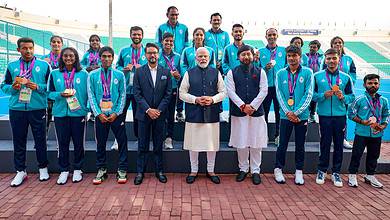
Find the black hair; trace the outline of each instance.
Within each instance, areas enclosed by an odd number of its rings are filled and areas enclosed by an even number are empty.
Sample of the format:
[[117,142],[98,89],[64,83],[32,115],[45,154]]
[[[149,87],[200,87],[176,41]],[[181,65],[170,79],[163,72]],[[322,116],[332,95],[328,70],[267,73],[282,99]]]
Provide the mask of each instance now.
[[21,37],[23,38],[19,38],[17,41],[17,45],[19,49],[21,45],[21,43],[32,43],[34,47],[34,42],[32,38],[26,37]]
[[168,15],[169,11],[173,9],[179,10],[178,9],[176,6],[171,6],[167,8],[167,10],[166,14]]
[[301,48],[304,44],[304,42],[302,38],[297,36],[295,37],[293,37],[290,41],[290,45],[293,44],[294,41],[298,39],[301,41]]
[[79,56],[77,50],[72,47],[67,47],[63,49],[62,49],[60,53],[58,64],[60,72],[66,71],[66,66],[64,61],[63,60],[63,56],[64,52],[68,50],[74,53],[75,57],[75,64],[74,62],[73,66],[76,70],[76,72],[78,72],[82,70],[82,68],[80,64],[80,61]]
[[338,54],[336,55],[340,56],[339,52],[335,49],[333,48],[331,48],[327,50],[324,54],[324,56],[326,56],[330,54]]
[[[201,27],[196,27],[198,28],[195,28],[193,32],[193,37],[198,30],[202,31],[205,36],[205,29]],[[205,39],[204,37],[203,43],[203,47],[205,44],[204,43]],[[195,43],[193,38],[193,45]]]
[[239,56],[242,52],[250,50],[253,56],[254,52],[254,51],[252,47],[248,45],[244,45],[242,46],[238,49],[237,56],[238,58]]
[[212,17],[217,16],[219,16],[222,20],[222,17],[220,13],[217,12],[212,14],[211,13],[210,20],[212,20]]
[[272,30],[276,30],[274,31],[278,32],[276,28],[270,27],[272,28],[268,28],[265,33],[266,33],[267,36],[268,31]]
[[158,52],[159,50],[159,48],[157,44],[153,43],[147,43],[145,47],[145,53],[146,53],[148,48],[153,47],[157,49]]
[[164,34],[162,40],[163,38],[163,40],[167,38],[171,38],[169,37],[174,38],[173,34],[172,34],[168,32],[167,32],[165,33]]
[[[92,38],[96,37],[96,39],[97,37],[100,43],[101,41],[101,40],[99,36],[95,34],[92,34],[89,38],[89,42],[91,42]],[[88,50],[89,52],[93,51],[92,47],[91,46],[91,44],[89,45],[90,47]],[[100,45],[99,46],[100,48]]]
[[108,52],[114,57],[114,51],[111,47],[107,46],[102,47],[99,51],[99,57],[101,57],[103,53],[107,51]]
[[233,30],[233,29],[238,27],[244,29],[244,27],[240,24],[237,23],[232,26],[232,32]]
[[300,55],[300,56],[302,55],[302,51],[300,47],[293,45],[288,46],[285,50],[286,50],[286,53],[296,53]]
[[312,40],[314,41],[310,41],[309,45],[315,45],[313,44],[317,45],[318,49],[320,49],[321,45],[321,43],[317,40]]
[[130,36],[133,30],[134,31],[141,31],[143,36],[144,32],[142,28],[138,26],[132,26],[130,29]]
[[367,76],[366,74],[364,78],[363,81],[364,79],[364,84],[365,84],[367,80],[378,79],[378,82],[380,80],[380,76],[376,74],[367,74]]
[[62,44],[63,42],[63,38],[57,35],[53,35],[52,37],[51,35],[50,42],[55,38],[59,38]]
[[[337,39],[341,40],[343,45],[344,45],[344,41],[341,37],[337,36],[336,36],[332,38],[330,42],[330,47],[333,48],[333,45],[336,39],[337,41]],[[344,54],[345,54],[344,48],[342,48],[340,56]]]

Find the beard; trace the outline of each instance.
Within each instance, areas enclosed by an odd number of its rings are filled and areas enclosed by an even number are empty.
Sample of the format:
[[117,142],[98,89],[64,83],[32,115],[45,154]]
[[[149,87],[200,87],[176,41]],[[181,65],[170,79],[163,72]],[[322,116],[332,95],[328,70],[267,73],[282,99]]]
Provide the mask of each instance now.
[[370,94],[375,94],[378,90],[379,88],[372,87],[370,88],[366,88],[366,91]]
[[198,63],[198,66],[202,68],[206,68],[208,65],[208,63]]
[[135,44],[139,44],[141,41],[141,39],[132,39],[132,42]]

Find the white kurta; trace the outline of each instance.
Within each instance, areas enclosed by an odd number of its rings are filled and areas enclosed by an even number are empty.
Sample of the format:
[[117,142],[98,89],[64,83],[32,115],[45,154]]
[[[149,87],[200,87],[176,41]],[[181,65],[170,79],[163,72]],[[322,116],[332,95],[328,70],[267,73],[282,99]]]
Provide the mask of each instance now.
[[[262,148],[267,147],[268,140],[267,125],[264,116],[259,117],[255,117],[247,116],[241,117],[231,116],[231,133],[230,138],[229,145],[238,148],[245,148],[249,147],[254,148]],[[267,77],[265,71],[261,70],[260,84],[259,86],[260,90],[258,94],[254,100],[249,104],[257,110],[261,105],[267,95],[268,91],[268,86]],[[233,78],[232,71],[229,71],[227,75],[227,80],[226,84],[228,96],[233,103],[239,107],[244,104],[245,104],[236,93],[235,84]]]
[[[219,138],[220,134],[219,127],[219,122],[215,123],[192,123],[186,122],[185,125],[184,141],[183,148],[187,150],[198,151],[198,152],[205,151],[218,151],[220,143]],[[195,104],[195,100],[197,97],[193,95],[188,93],[190,87],[188,73],[186,72],[182,80],[181,85],[179,89],[179,95],[180,99],[187,103]],[[226,95],[226,91],[222,77],[219,73],[217,87],[218,85],[218,93],[212,97],[214,103],[222,102]]]

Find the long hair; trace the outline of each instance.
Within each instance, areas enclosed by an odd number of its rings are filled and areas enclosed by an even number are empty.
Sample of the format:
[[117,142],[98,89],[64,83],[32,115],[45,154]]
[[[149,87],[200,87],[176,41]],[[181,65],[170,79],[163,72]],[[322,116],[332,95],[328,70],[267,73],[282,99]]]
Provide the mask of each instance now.
[[195,42],[194,37],[195,33],[199,30],[203,32],[204,36],[204,39],[202,43],[202,46],[204,46],[205,36],[205,29],[201,27],[198,27],[194,29],[193,34],[193,45],[195,45]]
[[341,54],[339,54],[340,56],[344,54],[345,54],[344,47],[344,41],[341,37],[337,36],[336,36],[332,38],[330,42],[330,47],[333,48],[333,45],[335,41],[336,40],[338,39],[342,41],[343,46],[341,50]]
[[65,61],[64,63],[63,58],[63,56],[64,52],[68,50],[74,53],[75,57],[75,61],[73,65],[73,66],[76,70],[76,72],[78,72],[82,70],[80,63],[79,55],[78,54],[77,50],[72,47],[67,47],[63,49],[62,49],[60,53],[59,62],[59,68],[60,72],[66,71]]
[[[88,52],[90,52],[94,51],[91,46],[91,42],[92,38],[97,37],[100,43],[101,41],[101,40],[99,36],[95,34],[92,34],[89,38],[90,45],[89,43],[90,49],[89,47]],[[100,44],[99,47],[98,52],[100,48]]]

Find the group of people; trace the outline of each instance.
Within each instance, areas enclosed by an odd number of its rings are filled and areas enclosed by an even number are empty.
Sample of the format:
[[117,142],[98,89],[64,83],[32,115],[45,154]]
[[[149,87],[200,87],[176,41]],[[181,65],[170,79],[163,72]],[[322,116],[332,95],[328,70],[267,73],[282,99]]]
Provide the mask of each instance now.
[[[244,43],[243,39],[245,31],[241,24],[234,24],[231,33],[234,41],[230,43],[228,32],[219,29],[223,18],[218,12],[210,16],[211,29],[207,31],[200,27],[194,29],[192,46],[189,42],[188,27],[178,22],[178,10],[174,5],[167,9],[167,22],[158,27],[155,43],[142,44],[143,28],[136,26],[130,28],[131,45],[120,50],[115,68],[113,48],[102,46],[99,35],[89,36],[90,48],[80,60],[78,53],[72,46],[62,49],[63,41],[60,36],[53,36],[50,40],[52,51],[41,59],[34,56],[34,40],[23,36],[17,42],[20,59],[9,63],[1,88],[3,92],[10,95],[9,115],[13,136],[15,168],[17,172],[10,186],[20,186],[27,177],[26,168],[26,143],[28,127],[32,130],[39,170],[39,181],[49,180],[46,135],[48,125],[53,114],[58,144],[58,162],[61,172],[56,183],[65,185],[70,175],[69,148],[71,139],[74,146],[74,156],[72,182],[82,181],[82,166],[84,158],[84,137],[87,115],[90,111],[95,124],[97,176],[93,179],[93,184],[101,184],[107,177],[106,147],[109,131],[114,132],[115,142],[113,148],[118,150],[117,183],[127,183],[128,151],[125,121],[128,108],[132,105],[134,122],[133,127],[138,146],[134,185],[142,184],[148,159],[150,138],[152,139],[156,178],[163,183],[168,182],[163,170],[163,146],[167,149],[173,148],[172,140],[176,109],[176,121],[186,121],[183,148],[189,151],[191,173],[185,178],[188,184],[194,183],[198,176],[198,152],[207,152],[207,177],[215,184],[222,182],[214,171],[216,153],[220,148],[219,130],[223,99],[228,95],[231,128],[229,145],[237,149],[239,171],[235,181],[242,182],[250,174],[253,184],[260,184],[261,150],[268,145],[267,126],[271,103],[274,104],[276,127],[274,139],[277,146],[274,174],[275,181],[282,184],[286,182],[283,172],[288,144],[293,128],[295,132],[295,184],[304,185],[304,172],[305,141],[308,123],[315,122],[315,112],[319,115],[320,135],[320,153],[316,183],[324,184],[329,166],[330,150],[333,141],[332,181],[336,187],[344,186],[340,174],[345,142],[346,123],[347,117],[357,123],[349,172],[348,186],[358,187],[357,172],[363,152],[367,147],[366,173],[363,180],[377,188],[384,187],[374,176],[384,130],[387,126],[389,114],[388,101],[377,92],[380,85],[380,76],[368,73],[364,78],[365,94],[355,97],[356,68],[351,57],[344,53],[344,40],[338,36],[332,39],[330,48],[323,55],[318,53],[321,43],[316,40],[310,42],[310,53],[302,54],[303,39],[294,36],[287,48],[277,45],[278,33],[275,28],[270,28],[265,32],[266,47],[258,49]],[[183,112],[183,101],[185,105],[185,120]]]

